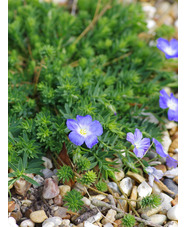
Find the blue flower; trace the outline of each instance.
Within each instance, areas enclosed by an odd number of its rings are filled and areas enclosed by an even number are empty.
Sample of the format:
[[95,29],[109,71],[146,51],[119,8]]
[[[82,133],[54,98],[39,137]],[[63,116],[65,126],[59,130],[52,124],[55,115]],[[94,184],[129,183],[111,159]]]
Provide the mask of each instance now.
[[165,174],[161,171],[163,170],[157,170],[156,168],[149,166],[146,168],[145,169],[149,176],[149,184],[152,188],[153,187],[153,183],[154,179],[155,181],[159,181],[159,178],[160,180],[163,176]]
[[135,147],[133,150],[133,151],[136,155],[137,157],[142,158],[149,147],[150,145],[150,139],[148,138],[143,138],[142,140],[142,134],[139,129],[136,128],[134,134],[130,132],[128,133],[127,134],[127,141],[131,142]]
[[159,102],[160,108],[164,109],[169,108],[168,113],[168,119],[171,121],[176,121],[177,123],[178,119],[178,99],[174,97],[173,93],[170,94],[170,96],[168,95],[164,89],[160,91],[160,97]]
[[161,38],[160,37],[157,41],[157,48],[158,48],[163,52],[165,53],[165,56],[167,59],[172,58],[178,58],[178,41],[175,39],[171,39],[170,42],[168,40]]
[[169,154],[166,154],[164,149],[161,143],[154,138],[152,138],[152,142],[154,143],[156,148],[156,152],[162,157],[164,157],[162,158],[166,157],[166,164],[168,167],[172,167],[176,168],[178,163],[177,160],[176,160],[168,155]]
[[82,116],[77,115],[76,120],[77,118],[77,121],[73,119],[68,119],[66,123],[69,130],[73,131],[71,133],[70,131],[69,137],[70,141],[75,144],[75,145],[80,146],[85,142],[88,148],[92,148],[94,145],[98,143],[98,141],[97,136],[101,136],[103,132],[103,130],[102,126],[99,121],[95,120],[96,121],[92,121],[92,117],[90,115]]
[[176,168],[178,164],[178,161],[168,155],[166,159],[166,165],[171,168],[171,167]]

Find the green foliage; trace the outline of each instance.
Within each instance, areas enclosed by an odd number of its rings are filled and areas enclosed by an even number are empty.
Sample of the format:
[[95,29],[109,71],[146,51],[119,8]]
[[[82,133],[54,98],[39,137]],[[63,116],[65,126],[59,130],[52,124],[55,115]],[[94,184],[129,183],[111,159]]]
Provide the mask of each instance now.
[[[9,96],[8,100],[9,116],[9,161],[13,164],[26,153],[28,157],[28,163],[43,156],[47,152],[60,152],[64,142],[65,142],[69,156],[77,167],[77,171],[82,172],[98,166],[99,170],[97,174],[98,181],[102,176],[105,180],[109,177],[113,178],[117,162],[109,162],[106,158],[114,159],[116,156],[123,160],[124,168],[136,171],[135,161],[129,154],[125,160],[120,152],[129,146],[126,137],[127,132],[134,132],[135,128],[139,128],[142,133],[150,138],[154,137],[160,140],[162,127],[152,123],[143,115],[144,112],[153,113],[162,123],[162,119],[167,113],[160,110],[159,105],[159,91],[166,86],[171,86],[176,92],[177,88],[177,79],[174,74],[163,70],[165,59],[161,52],[155,47],[151,47],[143,40],[139,39],[139,34],[147,31],[145,20],[140,4],[132,4],[124,6],[115,1],[112,2],[112,7],[105,12],[95,25],[79,42],[75,42],[93,18],[98,1],[92,0],[78,0],[78,12],[76,16],[71,15],[67,8],[43,2],[27,0],[9,0],[8,32],[9,36],[9,54],[8,58],[9,70],[8,76],[9,84]],[[78,151],[83,160],[75,160],[73,156],[77,147],[69,141],[68,136],[69,131],[66,127],[66,119],[75,119],[77,115],[84,116],[90,114],[94,120],[98,120],[102,124],[104,131],[103,135],[99,137],[99,143],[89,150],[82,146]],[[72,175],[69,170],[62,172],[61,180],[71,179]],[[166,33],[170,35],[174,31],[166,27]],[[104,7],[107,1],[101,1],[100,10]],[[157,31],[158,35],[163,35],[164,29]]]
[[41,174],[40,170],[44,168],[41,164],[44,162],[40,160],[34,160],[34,159],[28,163],[28,157],[26,153],[24,153],[23,158],[24,159],[20,158],[19,159],[17,163],[8,162],[8,167],[12,169],[14,171],[10,173],[9,172],[8,177],[12,178],[14,179],[9,180],[8,183],[8,187],[9,187],[15,183],[15,182],[21,178],[25,179],[27,181],[32,184],[39,186],[39,184],[34,180],[26,175],[24,174],[28,174],[32,173],[37,174]]
[[67,192],[67,193],[64,197],[64,201],[67,203],[63,204],[68,207],[68,209],[74,212],[78,211],[82,208],[83,204],[84,204],[82,200],[81,200],[83,197],[80,192],[79,192],[74,189],[71,190],[73,191]]
[[70,166],[65,165],[63,166],[59,169],[57,171],[57,176],[59,180],[62,180],[63,184],[66,180],[67,182],[72,179],[73,181],[74,177],[74,173]]
[[134,226],[136,221],[135,222],[135,217],[133,215],[129,214],[125,214],[123,218],[122,219],[122,223],[124,227],[133,227]]
[[161,205],[161,199],[159,195],[157,194],[152,194],[143,198],[142,199],[140,202],[141,207],[144,208],[148,208],[146,207],[152,208],[159,207],[157,206]]
[[107,191],[107,184],[101,180],[96,184],[96,188],[100,191],[105,192]]
[[80,181],[84,184],[89,185],[93,184],[96,180],[97,177],[95,172],[92,170],[91,171],[87,171],[83,176]]

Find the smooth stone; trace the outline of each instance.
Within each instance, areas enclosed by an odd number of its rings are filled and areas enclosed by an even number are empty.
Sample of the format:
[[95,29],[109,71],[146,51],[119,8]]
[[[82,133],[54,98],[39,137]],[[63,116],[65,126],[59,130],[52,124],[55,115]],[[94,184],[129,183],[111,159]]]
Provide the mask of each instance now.
[[118,181],[119,181],[124,178],[125,175],[123,170],[120,169],[119,172],[114,172],[114,174],[117,182]]
[[150,195],[152,193],[152,189],[148,184],[146,181],[144,181],[138,186],[137,190],[138,194],[138,196],[142,198],[148,196],[146,195]]
[[76,182],[73,189],[77,190],[78,191],[83,195],[87,194],[86,193],[86,187],[81,184],[78,182]]
[[115,216],[117,213],[115,210],[111,209],[107,212],[107,213],[105,218],[102,220],[102,224],[104,225],[110,222],[114,222],[115,220]]
[[45,180],[47,178],[51,178],[54,174],[54,172],[47,168],[44,169],[40,171],[43,173]]
[[20,225],[20,227],[34,227],[35,226],[34,222],[33,222],[29,219],[22,221]]
[[16,205],[15,201],[8,201],[8,212],[13,212],[11,211],[15,210]]
[[176,123],[173,121],[168,121],[167,119],[167,123],[165,125],[166,129],[171,129],[175,127],[177,127],[177,123]]
[[30,219],[35,223],[42,223],[45,219],[49,218],[46,216],[46,214],[44,210],[37,210],[39,211],[35,211],[30,214]]
[[53,167],[52,161],[48,158],[46,157],[42,157],[43,162],[44,160],[43,166],[44,164],[45,168],[50,169]]
[[103,227],[112,227],[114,226],[110,223],[106,223]]
[[168,131],[164,131],[163,134],[162,141],[162,145],[166,154],[168,154],[169,146],[170,146],[172,142],[169,135]]
[[83,201],[85,205],[90,206],[91,204],[91,202],[88,198],[84,197],[81,199]]
[[47,225],[45,224],[52,223],[54,224],[54,227],[57,227],[62,224],[62,218],[58,217],[52,217],[47,219],[42,223],[42,227],[45,227]]
[[159,194],[162,190],[161,189],[158,185],[153,182],[152,192],[155,194]]
[[96,227],[98,225],[95,225],[87,221],[84,222],[84,227]]
[[166,227],[178,227],[178,223],[175,221],[169,221],[169,223],[168,221],[166,225],[163,226]]
[[59,194],[60,191],[58,186],[56,182],[56,180],[55,182],[52,178],[49,178],[45,179],[43,191],[43,198],[46,199],[51,199],[55,197]]
[[162,15],[166,14],[169,10],[171,6],[169,2],[163,2],[165,1],[161,2],[157,5],[157,13],[161,15]]
[[169,190],[173,191],[175,194],[169,194],[173,199],[177,193],[178,195],[178,186],[174,183],[172,179],[169,179],[167,178],[163,180],[163,183],[167,186]]
[[34,180],[38,183],[40,184],[40,186],[34,185],[32,186],[35,188],[37,188],[43,185],[44,183],[44,178],[39,175],[35,175],[37,176],[34,176]]
[[64,197],[68,191],[69,192],[71,189],[71,187],[67,185],[62,185],[58,186],[59,188],[61,197]]
[[58,207],[58,209],[54,212],[54,216],[61,217],[59,218],[64,218],[68,216],[69,215],[65,212],[67,212],[67,208],[62,207]]
[[9,217],[8,220],[8,227],[19,227],[16,223],[16,221],[13,217]]
[[173,155],[172,158],[173,158],[178,161],[178,153],[177,153]]
[[66,219],[62,220],[61,226],[64,227],[69,227],[70,225],[70,220]]
[[15,211],[11,212],[11,217],[12,217],[17,221],[18,221],[22,218],[22,214],[20,210],[17,210],[14,212]]
[[171,220],[178,220],[179,210],[178,209],[178,205],[176,205],[172,207],[168,210],[167,215],[167,217]]
[[21,201],[22,205],[27,207],[31,206],[32,202],[33,201],[26,199],[28,200],[23,200]]
[[127,176],[128,176],[133,179],[139,183],[143,183],[141,182],[145,181],[145,178],[143,177],[139,174],[129,171],[127,172]]
[[147,157],[149,157],[149,159],[153,159],[157,157],[157,153],[153,151],[149,151],[147,154]]
[[167,212],[172,206],[171,207],[171,202],[173,199],[171,197],[164,193],[161,193],[159,194],[162,202],[161,205],[162,207],[161,211],[164,213],[168,213]]
[[169,148],[169,152],[174,152],[174,150],[178,148],[178,138],[176,138],[171,144]]
[[178,167],[174,168],[172,168],[172,169],[165,172],[164,176],[168,177],[169,178],[173,178],[177,176],[178,176]]
[[161,164],[157,165],[154,167],[158,170],[161,170],[164,174],[167,170],[167,169],[165,165]]
[[[122,199],[123,200],[119,199],[120,204],[121,204],[123,209],[124,209],[125,212],[128,212],[128,205],[127,201]],[[124,198],[124,195],[122,195],[121,198]],[[120,206],[119,207],[120,209]]]
[[167,218],[166,215],[160,214],[155,214],[151,216],[150,216],[148,220],[149,221],[150,221],[155,224],[160,225],[161,225],[165,222]]
[[148,217],[158,213],[161,209],[162,208],[161,205],[159,206],[154,208],[150,208],[142,209],[142,214],[148,216]]
[[115,192],[119,193],[120,195],[120,191],[116,183],[114,182],[110,182],[106,184]]
[[103,216],[101,212],[96,213],[98,214],[92,216],[87,219],[88,222],[93,223],[100,220]]
[[[27,192],[31,186],[32,184],[25,180],[26,179],[21,178],[15,182],[14,185],[15,190],[17,194],[24,196],[25,196]],[[24,174],[27,176],[33,179],[34,177],[34,175],[32,174]]]
[[62,206],[63,205],[63,201],[61,195],[57,195],[54,199],[54,204],[56,204],[58,206]]
[[120,186],[124,192],[125,194],[126,192],[127,196],[129,196],[131,192],[133,185],[132,179],[129,177],[124,178],[120,183]]
[[101,194],[98,195],[92,196],[91,195],[91,200],[96,199],[100,200],[100,201],[106,198],[106,196]]

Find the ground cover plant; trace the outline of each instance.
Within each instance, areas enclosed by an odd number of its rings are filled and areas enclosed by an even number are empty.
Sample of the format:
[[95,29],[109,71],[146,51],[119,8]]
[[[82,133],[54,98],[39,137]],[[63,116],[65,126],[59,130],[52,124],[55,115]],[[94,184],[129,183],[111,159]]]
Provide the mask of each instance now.
[[[8,59],[9,67],[9,156],[9,167],[15,171],[8,176],[12,178],[10,185],[22,177],[32,183],[36,183],[23,174],[28,173],[41,174],[42,167],[42,155],[51,157],[56,166],[58,179],[62,182],[77,181],[89,187],[94,186],[96,190],[104,192],[107,187],[104,180],[110,179],[115,180],[114,172],[118,170],[116,161],[109,161],[115,158],[120,159],[125,173],[130,170],[139,174],[139,166],[148,174],[151,185],[154,179],[158,181],[163,176],[152,166],[142,158],[148,155],[148,151],[153,147],[160,157],[166,157],[167,163],[170,167],[177,167],[177,162],[164,152],[161,146],[162,133],[165,128],[164,124],[167,117],[167,107],[169,120],[178,121],[176,114],[177,108],[177,101],[173,94],[169,97],[163,89],[169,86],[175,94],[177,90],[177,77],[171,69],[166,70],[168,64],[170,68],[177,63],[177,59],[171,59],[171,52],[167,53],[160,47],[149,45],[149,39],[141,35],[147,33],[145,18],[140,5],[136,4],[127,5],[123,7],[116,1],[78,0],[78,11],[75,16],[71,15],[66,7],[58,7],[50,3],[41,3],[36,0],[9,0],[9,55]],[[65,198],[70,210],[77,211],[82,207],[81,196],[73,189]],[[152,196],[141,202],[145,206],[155,207],[159,200]],[[125,226],[133,226],[135,222],[133,216],[124,216],[123,222]],[[171,30],[162,37],[168,40],[172,34]],[[152,120],[148,115],[156,117],[158,122]],[[173,52],[172,58],[177,57],[177,53]],[[157,36],[150,39],[156,41]],[[164,52],[166,56],[160,50]]]

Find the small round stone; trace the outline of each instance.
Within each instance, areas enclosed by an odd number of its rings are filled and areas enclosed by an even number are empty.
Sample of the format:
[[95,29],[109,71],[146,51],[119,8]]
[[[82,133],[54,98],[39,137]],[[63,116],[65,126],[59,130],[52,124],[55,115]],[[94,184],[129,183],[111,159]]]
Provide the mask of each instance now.
[[35,226],[34,222],[33,222],[29,219],[22,221],[20,225],[20,227],[34,227]]
[[178,205],[174,205],[176,206],[170,208],[167,213],[167,217],[171,220],[178,220]]
[[37,210],[39,211],[35,211],[30,214],[30,219],[35,223],[42,223],[45,219],[49,218],[46,216],[46,214],[44,210]]

